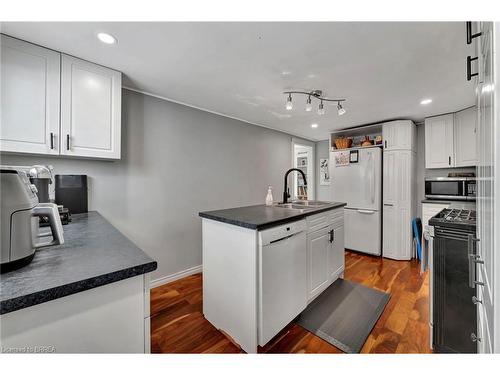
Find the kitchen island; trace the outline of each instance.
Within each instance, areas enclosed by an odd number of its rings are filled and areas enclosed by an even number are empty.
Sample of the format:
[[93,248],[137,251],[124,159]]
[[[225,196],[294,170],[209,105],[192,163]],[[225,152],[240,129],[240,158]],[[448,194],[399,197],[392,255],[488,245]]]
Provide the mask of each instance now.
[[198,213],[202,220],[203,244],[203,312],[206,319],[226,334],[248,353],[256,353],[259,346],[263,346],[299,314],[314,299],[344,273],[344,202],[317,202],[311,201],[269,206],[261,205],[234,208]]
[[7,352],[20,350],[58,352],[149,352],[149,273],[156,269],[157,263],[130,241],[97,212],[73,215],[73,221],[64,227],[65,244],[39,249],[30,264],[20,269],[3,274],[0,278],[0,314],[2,351]]

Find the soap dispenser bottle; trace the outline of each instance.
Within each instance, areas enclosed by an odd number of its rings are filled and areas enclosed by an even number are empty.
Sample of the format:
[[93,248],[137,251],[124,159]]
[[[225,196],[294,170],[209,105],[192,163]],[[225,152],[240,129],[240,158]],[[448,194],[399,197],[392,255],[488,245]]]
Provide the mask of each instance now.
[[272,186],[269,186],[268,189],[266,198],[265,202],[267,206],[272,206],[273,204]]

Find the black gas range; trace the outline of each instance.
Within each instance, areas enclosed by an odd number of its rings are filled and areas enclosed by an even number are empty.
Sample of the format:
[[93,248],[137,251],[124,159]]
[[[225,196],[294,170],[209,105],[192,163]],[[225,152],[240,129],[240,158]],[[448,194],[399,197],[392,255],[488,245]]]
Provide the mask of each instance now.
[[476,278],[477,246],[476,231],[476,211],[463,209],[444,209],[428,221],[433,239],[432,252],[432,279],[431,283],[433,307],[432,318],[434,352],[443,353],[477,353],[477,345],[474,339],[477,334],[477,313],[473,298],[477,295],[476,290],[477,285]]

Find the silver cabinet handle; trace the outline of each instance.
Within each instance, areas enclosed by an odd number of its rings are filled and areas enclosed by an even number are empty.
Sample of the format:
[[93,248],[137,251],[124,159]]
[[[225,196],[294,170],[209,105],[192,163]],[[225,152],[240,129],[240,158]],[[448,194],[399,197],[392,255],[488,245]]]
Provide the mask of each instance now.
[[484,303],[475,296],[473,296],[472,299],[472,303],[476,305],[479,304],[480,304]]
[[481,342],[481,338],[477,337],[478,336],[474,333],[471,333],[470,337],[471,339],[471,341],[476,342]]
[[469,234],[467,241],[468,250],[469,282],[469,287],[474,289],[476,285],[484,285],[484,283],[478,282],[476,279],[476,263],[484,263],[484,261],[480,260],[475,252],[474,247],[474,243],[479,241],[479,239],[475,238],[473,234]]

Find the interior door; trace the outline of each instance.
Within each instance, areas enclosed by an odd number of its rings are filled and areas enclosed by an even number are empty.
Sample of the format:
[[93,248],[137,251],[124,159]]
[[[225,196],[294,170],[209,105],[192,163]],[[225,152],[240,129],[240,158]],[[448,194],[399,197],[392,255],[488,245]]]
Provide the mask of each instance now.
[[1,35],[1,103],[1,127],[0,150],[14,152],[22,152],[44,154],[59,154],[57,145],[59,132],[60,100],[60,54],[51,50],[7,36]]
[[499,164],[499,137],[495,130],[494,102],[495,98],[495,80],[493,48],[495,44],[493,22],[484,22],[482,29],[482,35],[476,43],[480,43],[481,63],[480,67],[482,79],[477,88],[478,126],[478,155],[479,159],[477,171],[478,175],[477,182],[478,186],[477,193],[477,222],[478,254],[485,264],[478,264],[478,280],[485,284],[478,286],[478,298],[481,302],[477,303],[479,320],[478,329],[478,351],[482,353],[492,353],[500,350],[495,343],[499,338],[495,336],[494,325],[499,323],[495,319],[494,299],[495,294],[494,275],[499,263],[498,257],[494,258],[494,250],[498,248],[498,232],[494,232],[498,224],[495,220],[495,210],[499,209],[499,202],[500,197],[495,194],[499,187],[495,185],[495,163]]
[[454,118],[453,114],[439,116],[425,119],[425,162],[426,168],[448,168],[454,166],[454,162],[453,158],[454,154],[453,149],[454,136],[453,134]]
[[67,155],[116,159],[120,159],[121,123],[121,73],[92,63],[69,56],[63,54],[62,59],[61,90],[61,154]]

